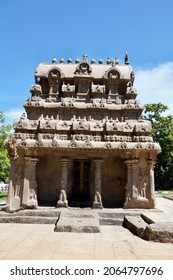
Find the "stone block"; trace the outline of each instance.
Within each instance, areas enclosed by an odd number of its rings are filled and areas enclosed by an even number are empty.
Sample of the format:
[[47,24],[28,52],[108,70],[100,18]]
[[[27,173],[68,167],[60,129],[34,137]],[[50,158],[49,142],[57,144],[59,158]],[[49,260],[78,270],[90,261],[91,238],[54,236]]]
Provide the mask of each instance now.
[[160,222],[158,223],[154,223],[149,225],[145,228],[144,235],[146,240],[158,242],[165,243],[173,243],[173,223],[165,222]]
[[132,233],[142,238],[144,238],[144,232],[147,225],[148,227],[148,224],[143,220],[141,216],[126,216],[124,217],[124,221],[123,225],[129,229]]

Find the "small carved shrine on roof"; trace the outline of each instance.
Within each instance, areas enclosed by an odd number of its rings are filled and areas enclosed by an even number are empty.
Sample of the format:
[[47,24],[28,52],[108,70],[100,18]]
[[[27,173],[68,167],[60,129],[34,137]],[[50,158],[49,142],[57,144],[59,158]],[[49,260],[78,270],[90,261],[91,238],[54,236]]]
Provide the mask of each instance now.
[[24,104],[25,112],[20,119],[14,120],[14,132],[10,139],[5,144],[11,160],[11,169],[8,199],[6,209],[10,211],[27,208],[36,208],[40,206],[69,207],[85,207],[100,208],[104,207],[145,208],[154,208],[155,204],[154,189],[154,166],[157,155],[160,151],[160,144],[154,143],[151,134],[151,123],[142,117],[143,106],[136,100],[137,91],[134,87],[134,73],[128,61],[128,53],[125,57],[125,62],[122,66],[117,59],[112,60],[108,58],[106,64],[101,59],[97,64],[93,58],[90,63],[86,54],[81,62],[78,58],[74,64],[70,58],[66,65],[63,58],[58,62],[54,57],[51,64],[43,63],[39,64],[35,72],[35,84],[30,87],[31,95]]

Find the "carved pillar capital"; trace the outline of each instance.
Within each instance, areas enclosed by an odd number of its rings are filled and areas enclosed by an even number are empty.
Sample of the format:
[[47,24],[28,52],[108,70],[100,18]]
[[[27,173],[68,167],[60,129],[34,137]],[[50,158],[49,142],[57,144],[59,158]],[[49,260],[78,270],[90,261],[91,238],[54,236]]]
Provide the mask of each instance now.
[[70,159],[68,158],[61,158],[60,160],[63,165],[67,165],[70,161]]
[[103,160],[101,159],[94,159],[93,162],[95,166],[101,166],[103,162]]

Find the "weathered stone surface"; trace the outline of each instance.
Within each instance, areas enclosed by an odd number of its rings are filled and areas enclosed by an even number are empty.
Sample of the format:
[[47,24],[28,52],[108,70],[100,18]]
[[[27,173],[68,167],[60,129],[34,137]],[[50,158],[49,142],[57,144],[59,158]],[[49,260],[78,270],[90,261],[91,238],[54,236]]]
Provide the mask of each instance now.
[[71,212],[68,212],[62,211],[55,225],[55,227],[54,231],[57,232],[88,232],[93,233],[100,232],[100,228],[99,221],[97,214],[98,213],[93,213],[93,215],[89,215],[84,213],[81,213],[80,210],[77,212],[75,210]]
[[99,221],[99,223],[101,226],[105,225],[109,225],[122,226],[123,222],[123,219],[121,218],[114,219],[108,218],[100,218]]
[[1,210],[0,215],[0,223],[27,223],[32,224],[30,223],[37,224],[55,224],[60,214],[60,211],[58,211],[55,209],[50,210],[50,209],[45,210],[47,209],[41,210],[21,210],[17,212],[9,213],[3,212]]
[[145,239],[149,240],[150,241],[160,242],[165,243],[173,243],[173,223],[168,223],[162,222],[164,223],[155,223],[148,225],[145,229],[144,233]]
[[55,223],[57,219],[57,216],[56,218],[54,217],[44,217],[38,216],[40,217],[32,216],[1,216],[0,219],[0,223],[18,223],[35,224],[55,224]]
[[79,226],[63,226],[57,225],[54,229],[55,232],[70,232],[83,233],[81,232],[86,233],[99,233],[100,231],[98,227],[96,226],[88,226],[90,225],[86,226],[85,225]]
[[143,220],[141,216],[126,216],[124,217],[124,221],[123,225],[129,229],[132,233],[142,238],[144,238],[144,232],[147,225],[148,227],[148,224]]

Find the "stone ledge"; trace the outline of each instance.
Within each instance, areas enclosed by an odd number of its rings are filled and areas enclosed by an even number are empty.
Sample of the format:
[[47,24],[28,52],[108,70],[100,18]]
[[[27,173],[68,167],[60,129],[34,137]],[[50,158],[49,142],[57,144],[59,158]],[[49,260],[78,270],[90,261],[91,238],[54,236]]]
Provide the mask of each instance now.
[[84,233],[99,233],[100,231],[98,227],[96,226],[72,226],[68,225],[70,226],[65,225],[67,226],[56,225],[55,229],[53,230],[56,232],[69,232]]
[[0,223],[15,223],[32,224],[55,224],[57,217],[47,217],[25,216],[12,216],[6,215],[8,216],[1,216],[0,219]]

